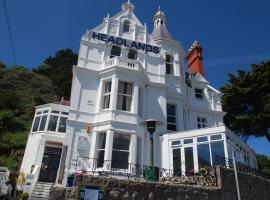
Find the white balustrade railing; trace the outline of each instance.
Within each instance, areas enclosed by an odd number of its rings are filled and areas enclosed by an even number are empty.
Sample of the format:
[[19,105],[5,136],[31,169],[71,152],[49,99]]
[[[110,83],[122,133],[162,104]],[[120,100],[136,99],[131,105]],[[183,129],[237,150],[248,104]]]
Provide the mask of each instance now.
[[116,66],[132,69],[140,71],[139,70],[139,65],[140,65],[138,61],[133,60],[125,58],[119,57],[115,57],[105,62],[104,68],[107,68],[112,66]]

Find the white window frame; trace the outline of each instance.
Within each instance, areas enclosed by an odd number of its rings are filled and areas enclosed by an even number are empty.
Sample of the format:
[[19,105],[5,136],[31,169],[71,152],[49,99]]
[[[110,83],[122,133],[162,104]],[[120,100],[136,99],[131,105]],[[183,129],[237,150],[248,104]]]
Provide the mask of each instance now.
[[[165,58],[165,74],[170,75],[174,75],[174,57],[172,55],[168,54],[167,54]],[[167,56],[171,58],[172,60],[171,61],[167,61]],[[170,73],[167,73],[167,65],[169,67]]]

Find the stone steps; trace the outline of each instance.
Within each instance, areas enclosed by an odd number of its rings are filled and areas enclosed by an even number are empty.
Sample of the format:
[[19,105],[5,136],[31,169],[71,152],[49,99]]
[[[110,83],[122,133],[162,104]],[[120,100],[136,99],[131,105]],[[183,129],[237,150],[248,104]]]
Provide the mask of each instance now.
[[29,200],[44,200],[48,199],[48,198],[50,191],[50,190],[53,185],[53,183],[41,182],[37,182],[32,191],[30,194],[30,196]]

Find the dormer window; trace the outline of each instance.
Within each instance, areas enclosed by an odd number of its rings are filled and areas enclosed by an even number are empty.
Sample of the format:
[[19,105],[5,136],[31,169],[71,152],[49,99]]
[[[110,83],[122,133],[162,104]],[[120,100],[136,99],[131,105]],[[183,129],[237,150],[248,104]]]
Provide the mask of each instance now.
[[120,56],[121,54],[121,48],[118,46],[112,46],[111,53],[110,54],[110,58],[117,57],[115,56]]
[[166,55],[166,74],[174,74],[173,58],[171,55],[170,55]]
[[137,51],[136,51],[132,49],[130,49],[128,55],[129,60],[130,59],[137,60]]
[[126,20],[125,22],[124,20],[123,32],[127,33],[130,32],[130,22]]
[[195,88],[195,98],[199,100],[203,100],[203,90],[199,88]]

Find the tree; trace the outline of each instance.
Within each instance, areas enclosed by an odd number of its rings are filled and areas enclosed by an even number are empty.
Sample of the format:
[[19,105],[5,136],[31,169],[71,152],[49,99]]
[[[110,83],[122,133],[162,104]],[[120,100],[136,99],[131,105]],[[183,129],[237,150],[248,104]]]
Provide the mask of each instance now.
[[44,64],[40,66],[35,69],[33,69],[33,72],[40,74],[47,77],[52,80],[52,82],[54,85],[56,94],[57,94],[59,98],[64,97],[69,100],[70,96],[72,79],[72,71],[73,65],[77,65],[78,55],[74,53],[71,49],[64,49],[66,50],[62,50],[58,51],[52,58],[51,56],[46,59],[45,58]]
[[265,136],[270,143],[270,74],[270,61],[259,64],[255,64],[251,65],[251,70],[247,72],[238,69],[238,75],[229,74],[229,83],[223,86],[221,90],[224,95],[222,98],[222,105],[223,109],[226,113],[224,119],[224,123],[230,128],[237,134],[242,136],[247,137],[252,135],[258,137],[263,137]]
[[260,173],[267,175],[270,177],[270,158],[264,155],[257,155],[258,169]]

